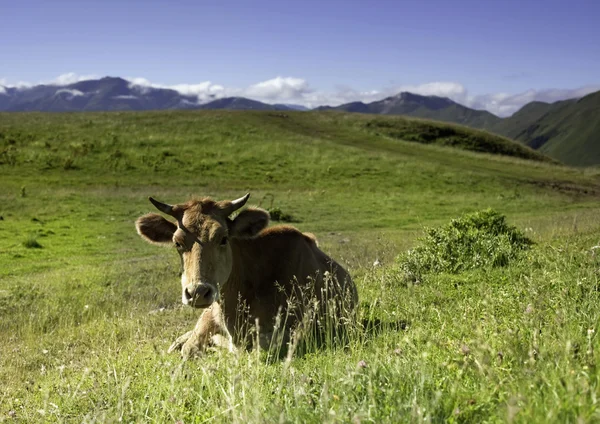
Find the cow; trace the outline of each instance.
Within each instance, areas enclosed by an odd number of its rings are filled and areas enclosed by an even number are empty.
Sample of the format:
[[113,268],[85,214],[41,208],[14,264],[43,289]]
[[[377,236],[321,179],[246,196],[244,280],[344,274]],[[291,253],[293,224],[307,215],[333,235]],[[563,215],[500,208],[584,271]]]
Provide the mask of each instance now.
[[184,359],[201,355],[208,347],[223,348],[235,353],[238,348],[251,349],[257,346],[263,349],[272,348],[274,341],[287,347],[295,340],[318,327],[324,329],[324,323],[330,323],[329,331],[343,330],[354,319],[358,297],[356,286],[346,270],[321,250],[314,235],[302,232],[292,226],[280,225],[269,227],[270,215],[265,209],[248,207],[232,217],[234,213],[245,205],[250,193],[234,201],[216,201],[208,197],[191,200],[182,204],[171,205],[149,198],[150,202],[161,212],[175,219],[175,223],[156,213],[145,214],[136,220],[136,228],[139,235],[152,244],[174,247],[179,254],[182,266],[181,285],[181,300],[184,305],[204,309],[194,329],[176,339],[168,351],[180,351]]

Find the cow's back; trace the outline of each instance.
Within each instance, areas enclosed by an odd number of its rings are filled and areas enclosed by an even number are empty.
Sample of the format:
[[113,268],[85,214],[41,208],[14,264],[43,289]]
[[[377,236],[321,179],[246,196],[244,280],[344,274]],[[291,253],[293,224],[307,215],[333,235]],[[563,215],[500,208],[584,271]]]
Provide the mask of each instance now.
[[288,327],[294,326],[302,316],[307,307],[317,299],[323,304],[326,297],[345,309],[353,309],[357,301],[356,288],[348,273],[335,261],[318,248],[315,235],[305,234],[291,226],[277,226],[264,229],[256,238],[236,240],[232,245],[234,263],[232,273],[223,291],[224,311],[230,327],[236,326],[231,320],[235,316],[240,319],[239,302],[245,303],[248,314],[243,319],[253,321],[258,318],[261,327],[268,328],[272,326],[276,315],[280,312],[284,315]]

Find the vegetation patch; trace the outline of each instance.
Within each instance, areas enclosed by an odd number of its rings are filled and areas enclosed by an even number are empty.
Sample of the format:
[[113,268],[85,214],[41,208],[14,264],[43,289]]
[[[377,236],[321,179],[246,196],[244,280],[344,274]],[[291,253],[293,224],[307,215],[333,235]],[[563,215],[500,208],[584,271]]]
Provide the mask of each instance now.
[[277,207],[273,207],[268,209],[270,216],[273,221],[286,222],[292,223],[295,222],[300,222],[294,216],[288,213],[284,212],[281,208]]
[[525,159],[549,162],[554,161],[546,156],[529,148],[509,139],[482,131],[469,129],[461,126],[445,123],[414,119],[383,119],[379,118],[368,121],[364,127],[369,131],[376,131],[378,135],[382,135],[397,139],[425,144],[433,144],[456,147],[466,150],[517,157]]
[[39,249],[43,247],[37,240],[34,236],[28,238],[23,242],[23,246],[30,249]]
[[507,266],[534,243],[517,228],[508,224],[505,216],[491,209],[464,215],[443,226],[431,228],[426,228],[426,235],[421,240],[421,244],[415,248],[401,255],[397,260],[404,279],[411,282],[421,282],[426,274],[435,273],[456,273],[479,268]]

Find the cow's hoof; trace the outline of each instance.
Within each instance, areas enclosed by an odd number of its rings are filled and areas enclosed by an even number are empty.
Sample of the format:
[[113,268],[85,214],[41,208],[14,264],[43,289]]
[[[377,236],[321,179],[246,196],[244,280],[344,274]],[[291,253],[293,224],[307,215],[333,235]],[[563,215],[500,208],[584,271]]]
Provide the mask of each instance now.
[[168,354],[176,351],[181,351],[184,345],[190,338],[193,332],[194,331],[188,331],[188,332],[182,335],[175,340],[171,345],[168,350]]
[[223,349],[233,354],[238,354],[237,349],[234,345],[231,337],[227,337],[220,334],[214,334],[210,339],[209,344],[209,348],[214,351],[223,350]]
[[197,340],[193,338],[189,338],[183,345],[181,348],[181,355],[184,360],[186,360],[201,356],[203,351],[202,346]]

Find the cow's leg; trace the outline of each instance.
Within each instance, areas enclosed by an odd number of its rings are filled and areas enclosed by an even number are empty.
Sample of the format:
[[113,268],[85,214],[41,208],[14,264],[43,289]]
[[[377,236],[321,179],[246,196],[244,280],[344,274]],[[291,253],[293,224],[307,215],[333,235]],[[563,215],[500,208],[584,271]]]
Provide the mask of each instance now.
[[221,306],[215,302],[212,306],[204,311],[193,330],[180,337],[173,345],[180,343],[182,358],[187,359],[201,354],[210,346],[214,346],[224,348],[231,352],[235,352],[231,336],[226,327],[223,320]]
[[237,353],[237,350],[235,346],[231,337],[230,336],[226,336],[222,334],[216,334],[211,337],[210,344],[212,346],[228,350],[231,353]]
[[171,345],[168,350],[168,353],[172,353],[172,352],[181,350],[182,347],[187,341],[191,336],[193,332],[193,330],[191,330],[178,337]]
[[210,308],[203,311],[194,329],[189,331],[182,335],[177,338],[168,349],[168,353],[171,353],[175,351],[182,351],[183,347],[191,339],[196,338],[196,343],[200,349],[200,341],[202,341],[198,339],[204,338],[198,333],[199,329],[208,327],[208,321],[212,320],[211,312]]

